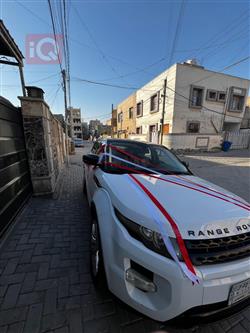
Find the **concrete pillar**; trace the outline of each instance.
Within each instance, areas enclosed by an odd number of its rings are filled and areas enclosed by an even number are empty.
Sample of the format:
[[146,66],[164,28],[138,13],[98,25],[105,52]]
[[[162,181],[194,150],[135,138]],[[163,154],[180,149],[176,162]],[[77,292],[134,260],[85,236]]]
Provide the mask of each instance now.
[[29,95],[25,97],[20,97],[22,114],[23,118],[26,147],[30,168],[33,187],[34,195],[41,195],[50,194],[54,191],[58,174],[57,160],[54,154],[55,147],[53,147],[52,140],[52,123],[51,118],[53,117],[51,113],[48,105],[43,98],[43,92],[40,88],[34,87],[26,87]]

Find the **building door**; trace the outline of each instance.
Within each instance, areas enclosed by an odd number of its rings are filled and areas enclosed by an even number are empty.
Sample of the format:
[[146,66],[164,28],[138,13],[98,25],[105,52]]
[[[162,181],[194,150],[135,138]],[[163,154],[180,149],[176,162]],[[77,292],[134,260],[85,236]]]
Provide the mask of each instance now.
[[15,107],[8,101],[0,96],[0,235],[5,231],[7,227],[16,215],[32,192],[32,188],[26,152],[23,129],[21,110]]
[[149,141],[153,143],[158,144],[158,138],[157,125],[150,125],[149,128]]

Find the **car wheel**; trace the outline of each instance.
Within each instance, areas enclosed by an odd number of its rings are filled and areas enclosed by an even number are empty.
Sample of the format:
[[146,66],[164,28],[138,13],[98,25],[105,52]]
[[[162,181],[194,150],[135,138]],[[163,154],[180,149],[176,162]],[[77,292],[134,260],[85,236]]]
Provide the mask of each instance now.
[[90,267],[92,278],[94,283],[98,288],[102,289],[107,286],[106,279],[105,269],[104,266],[102,250],[100,236],[98,223],[96,217],[93,217],[92,220],[91,229],[90,250]]

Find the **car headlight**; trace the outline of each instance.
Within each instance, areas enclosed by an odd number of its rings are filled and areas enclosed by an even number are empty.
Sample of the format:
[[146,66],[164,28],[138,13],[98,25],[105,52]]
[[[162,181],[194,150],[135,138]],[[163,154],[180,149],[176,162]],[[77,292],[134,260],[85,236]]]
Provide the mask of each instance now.
[[[161,234],[134,222],[127,218],[122,214],[115,208],[115,213],[118,219],[126,229],[131,236],[136,239],[142,243],[148,248],[153,251],[162,255],[169,258],[172,258],[167,249]],[[182,256],[179,247],[175,238],[170,238],[171,241],[176,253],[179,260],[182,260]]]

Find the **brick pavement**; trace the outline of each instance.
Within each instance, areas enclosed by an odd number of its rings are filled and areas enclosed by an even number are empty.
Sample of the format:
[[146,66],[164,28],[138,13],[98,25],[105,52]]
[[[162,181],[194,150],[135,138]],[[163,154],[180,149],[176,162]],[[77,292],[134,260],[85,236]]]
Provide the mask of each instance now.
[[0,333],[82,333],[103,333],[154,332],[158,331],[172,333],[178,332],[223,333],[245,333],[250,332],[250,308],[246,309],[239,314],[218,322],[185,329],[171,325],[164,325],[144,317],[120,302],[107,292],[101,295],[96,292],[91,280],[89,272],[89,255],[88,251],[90,226],[90,215],[87,203],[82,193],[82,172],[80,162],[80,155],[76,155],[71,162],[70,168],[65,171],[61,187],[53,198],[32,198],[18,218],[14,227],[0,249]]

